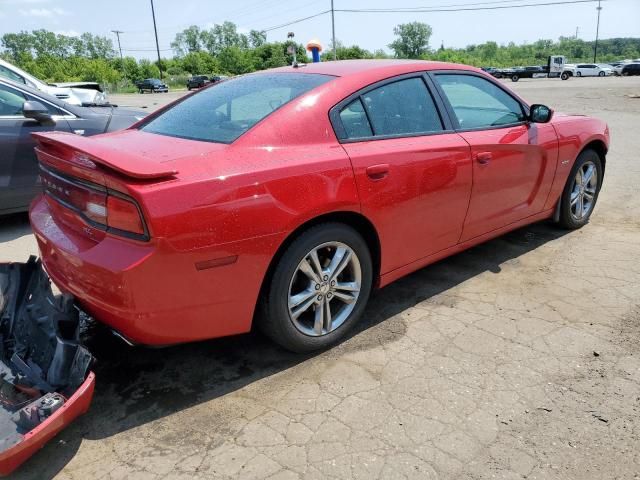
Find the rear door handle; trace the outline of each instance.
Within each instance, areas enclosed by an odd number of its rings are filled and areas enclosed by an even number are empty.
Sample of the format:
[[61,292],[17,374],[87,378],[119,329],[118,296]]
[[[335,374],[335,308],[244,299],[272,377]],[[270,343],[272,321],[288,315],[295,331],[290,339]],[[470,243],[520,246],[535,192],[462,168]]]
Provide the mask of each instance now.
[[382,179],[388,175],[389,171],[389,164],[379,164],[377,165],[373,165],[366,168],[366,173],[369,178],[373,180],[378,180]]
[[476,161],[482,165],[485,165],[489,163],[492,158],[492,153],[490,152],[479,152],[475,154],[475,157]]

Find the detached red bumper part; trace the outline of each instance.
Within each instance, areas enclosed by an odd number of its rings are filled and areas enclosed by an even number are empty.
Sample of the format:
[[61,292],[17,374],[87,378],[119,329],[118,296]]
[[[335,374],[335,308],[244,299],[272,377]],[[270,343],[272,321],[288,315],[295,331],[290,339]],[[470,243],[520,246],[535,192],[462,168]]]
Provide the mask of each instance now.
[[11,473],[60,431],[89,408],[94,389],[95,375],[88,370],[93,357],[79,342],[79,311],[74,307],[72,296],[53,296],[48,278],[39,262],[33,257],[26,263],[0,263],[0,475],[7,475]]

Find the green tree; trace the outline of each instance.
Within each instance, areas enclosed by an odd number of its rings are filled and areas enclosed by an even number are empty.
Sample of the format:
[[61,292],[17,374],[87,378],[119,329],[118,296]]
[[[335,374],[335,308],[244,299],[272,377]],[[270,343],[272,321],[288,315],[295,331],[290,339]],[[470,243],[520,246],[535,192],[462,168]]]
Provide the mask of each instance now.
[[234,47],[245,49],[249,48],[249,40],[246,35],[238,33],[236,24],[226,21],[221,24],[215,24],[212,28],[201,33],[202,43],[209,53],[213,55],[217,55],[227,48]]
[[249,33],[249,42],[252,48],[256,48],[261,46],[266,43],[266,32],[262,31],[252,30]]
[[28,32],[22,31],[18,33],[8,33],[3,35],[2,38],[1,43],[8,57],[16,63],[22,55],[31,54],[32,43],[31,36]]
[[172,41],[170,45],[178,57],[190,53],[200,51],[203,45],[202,32],[198,26],[192,25],[176,35],[174,41]]
[[251,51],[244,50],[237,46],[224,47],[217,56],[217,59],[220,65],[221,70],[226,73],[235,74],[233,75],[248,73],[255,70],[255,59],[253,56]]
[[182,71],[187,72],[193,75],[202,74],[211,74],[217,72],[220,68],[219,63],[216,58],[211,55],[207,52],[201,51],[191,52],[183,57],[180,66]]
[[398,38],[388,45],[394,52],[396,58],[418,58],[429,51],[429,41],[432,34],[432,28],[427,24],[419,22],[412,22],[410,23],[397,25],[394,29],[394,33]]

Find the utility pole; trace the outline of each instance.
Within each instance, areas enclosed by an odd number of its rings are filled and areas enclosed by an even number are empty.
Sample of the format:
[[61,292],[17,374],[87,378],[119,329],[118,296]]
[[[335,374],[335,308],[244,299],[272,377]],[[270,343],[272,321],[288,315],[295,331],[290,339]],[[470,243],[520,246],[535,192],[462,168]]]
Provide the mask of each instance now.
[[336,46],[335,29],[334,5],[334,0],[331,0],[331,12],[332,30],[332,34],[333,56],[333,61],[337,60]]
[[595,42],[594,53],[594,58],[593,63],[596,63],[597,59],[597,53],[598,43],[599,31],[600,13],[602,9],[601,4],[601,0],[598,0],[597,15],[597,26]]
[[578,39],[579,27],[577,26],[576,28],[575,39]]
[[117,38],[118,45],[119,49],[120,56],[123,67],[124,67],[122,51],[121,46],[120,39],[119,35],[125,32],[118,30],[111,30],[112,33],[116,34]]
[[160,76],[161,81],[163,77],[162,74],[162,70],[160,54],[158,38],[157,31],[153,0],[150,0],[151,4],[152,14],[154,29],[156,46],[157,52],[158,61],[158,65]]

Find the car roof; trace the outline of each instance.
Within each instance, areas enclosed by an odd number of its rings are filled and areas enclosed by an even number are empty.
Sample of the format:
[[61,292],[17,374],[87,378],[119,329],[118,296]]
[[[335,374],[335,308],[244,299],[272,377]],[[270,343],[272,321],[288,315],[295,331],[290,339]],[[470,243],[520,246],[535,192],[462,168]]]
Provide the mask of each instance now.
[[281,67],[269,70],[267,72],[291,72],[330,75],[340,77],[368,73],[373,75],[386,73],[399,74],[425,70],[450,69],[456,69],[477,71],[481,71],[480,69],[458,64],[443,62],[416,60],[382,59],[369,59],[365,60],[346,60],[322,62],[305,64],[295,68],[291,66]]

